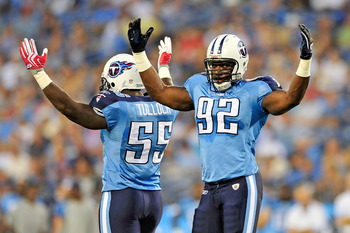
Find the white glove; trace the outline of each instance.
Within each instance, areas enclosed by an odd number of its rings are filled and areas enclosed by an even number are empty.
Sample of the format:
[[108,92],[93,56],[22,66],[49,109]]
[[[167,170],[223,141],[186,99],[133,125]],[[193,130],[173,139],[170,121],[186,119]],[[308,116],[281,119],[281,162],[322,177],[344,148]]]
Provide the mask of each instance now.
[[162,40],[161,39],[160,44],[158,47],[159,51],[158,64],[158,68],[159,76],[162,78],[171,78],[169,70],[169,65],[172,55],[172,47],[171,38],[166,36],[164,39],[164,41]]

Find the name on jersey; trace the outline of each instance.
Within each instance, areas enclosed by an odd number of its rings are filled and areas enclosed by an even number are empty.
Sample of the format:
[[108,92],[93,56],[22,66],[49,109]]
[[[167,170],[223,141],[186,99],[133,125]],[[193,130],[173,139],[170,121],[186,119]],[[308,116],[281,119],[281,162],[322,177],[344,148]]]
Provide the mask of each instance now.
[[148,104],[144,103],[136,104],[137,108],[138,107],[140,117],[141,116],[149,116],[160,115],[164,115],[171,114],[171,112],[170,108],[167,107],[158,103],[154,104],[150,103]]

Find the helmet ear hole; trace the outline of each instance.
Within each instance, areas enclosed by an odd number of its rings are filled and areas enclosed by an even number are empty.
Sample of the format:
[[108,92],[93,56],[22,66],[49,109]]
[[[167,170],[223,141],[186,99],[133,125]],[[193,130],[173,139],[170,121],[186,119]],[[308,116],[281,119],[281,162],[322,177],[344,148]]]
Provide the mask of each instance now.
[[113,82],[111,82],[111,86],[114,87],[115,87],[115,83]]

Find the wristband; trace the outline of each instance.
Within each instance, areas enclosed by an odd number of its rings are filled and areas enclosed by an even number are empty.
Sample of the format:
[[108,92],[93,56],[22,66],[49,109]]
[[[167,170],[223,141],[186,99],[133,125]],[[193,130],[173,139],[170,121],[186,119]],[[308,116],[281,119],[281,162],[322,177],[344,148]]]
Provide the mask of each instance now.
[[152,66],[148,59],[146,54],[145,51],[141,51],[143,52],[133,53],[133,55],[139,72],[142,72],[148,69]]
[[32,72],[33,76],[38,83],[40,87],[42,90],[46,87],[52,82],[53,82],[43,69],[37,72],[36,73]]
[[311,64],[311,60],[312,60],[311,58],[308,60],[301,59],[299,65],[297,69],[296,74],[297,75],[301,77],[310,77],[311,72],[310,70]]
[[161,66],[160,67],[158,70],[158,73],[161,79],[164,78],[171,78],[170,71],[169,72],[169,67],[165,65]]

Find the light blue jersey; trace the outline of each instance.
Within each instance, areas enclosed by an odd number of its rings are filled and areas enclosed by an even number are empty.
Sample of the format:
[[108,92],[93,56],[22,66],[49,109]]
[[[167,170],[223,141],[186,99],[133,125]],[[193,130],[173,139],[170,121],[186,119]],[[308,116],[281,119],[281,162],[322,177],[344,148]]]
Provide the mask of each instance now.
[[197,74],[188,79],[184,86],[189,93],[193,101],[195,108],[195,119],[199,138],[202,172],[202,179],[206,182],[213,182],[231,179],[242,176],[248,176],[254,174],[259,170],[255,158],[255,153],[254,146],[261,129],[266,122],[268,115],[263,109],[261,105],[263,98],[268,94],[277,89],[281,89],[280,85],[271,77],[267,76],[261,77],[251,80],[243,80],[237,81],[233,87],[223,93],[210,91],[210,85],[207,80],[205,73]]
[[173,110],[156,102],[145,96],[131,96],[109,91],[102,91],[91,100],[90,104],[98,115],[104,116],[107,122],[107,129],[102,130],[100,135],[103,145],[103,157],[104,163],[102,175],[103,187],[102,191],[121,190],[129,187],[141,190],[160,190],[159,174],[160,163],[165,149],[169,141],[173,127],[173,124],[178,115],[178,111]]

